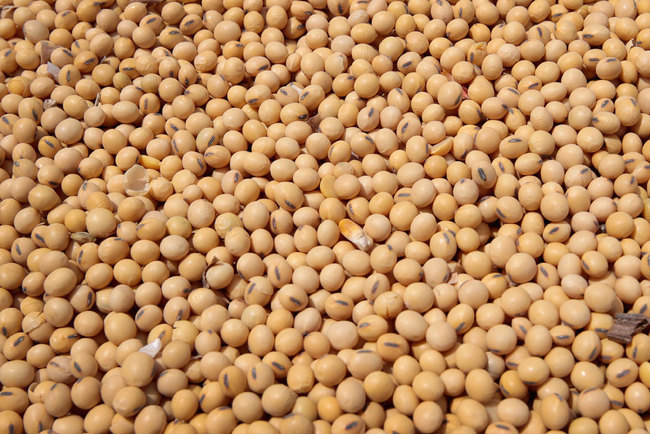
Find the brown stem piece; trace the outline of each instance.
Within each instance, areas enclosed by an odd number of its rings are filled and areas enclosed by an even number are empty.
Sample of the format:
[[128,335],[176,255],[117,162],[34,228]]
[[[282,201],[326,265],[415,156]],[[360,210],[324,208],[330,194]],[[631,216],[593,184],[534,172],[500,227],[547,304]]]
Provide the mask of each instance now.
[[622,344],[626,344],[631,342],[633,336],[638,333],[646,333],[650,328],[650,319],[643,314],[623,313],[617,313],[615,316],[615,322],[607,333],[608,338]]

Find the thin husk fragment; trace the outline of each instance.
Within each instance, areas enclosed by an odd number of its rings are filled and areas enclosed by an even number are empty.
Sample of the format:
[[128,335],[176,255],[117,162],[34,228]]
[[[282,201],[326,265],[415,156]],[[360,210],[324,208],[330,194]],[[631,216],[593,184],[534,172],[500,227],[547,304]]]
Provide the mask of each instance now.
[[124,174],[124,179],[123,179],[125,191],[129,196],[145,195],[149,190],[150,186],[149,181],[149,176],[146,169],[142,166],[137,164],[128,169]]

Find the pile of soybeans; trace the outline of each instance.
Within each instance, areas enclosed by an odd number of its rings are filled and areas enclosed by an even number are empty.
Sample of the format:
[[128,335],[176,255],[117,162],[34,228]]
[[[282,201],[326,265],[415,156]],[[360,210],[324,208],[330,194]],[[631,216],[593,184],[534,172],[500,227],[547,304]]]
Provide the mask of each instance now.
[[0,19],[0,434],[274,434],[554,433],[585,434],[645,433],[650,429],[650,336],[641,328],[622,338],[608,332],[622,314],[650,315],[650,0],[296,0],[1,0]]

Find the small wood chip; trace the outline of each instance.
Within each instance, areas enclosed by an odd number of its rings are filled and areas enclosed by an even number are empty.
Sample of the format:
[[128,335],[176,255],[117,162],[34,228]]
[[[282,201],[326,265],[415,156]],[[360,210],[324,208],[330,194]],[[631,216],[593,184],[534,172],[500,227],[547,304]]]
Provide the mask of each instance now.
[[615,322],[614,324],[607,333],[608,338],[619,343],[624,344],[631,342],[633,336],[638,333],[646,333],[650,328],[650,319],[643,314],[621,313],[615,314]]
[[41,64],[45,64],[49,63],[51,57],[51,53],[59,47],[58,45],[47,43],[43,43],[41,49]]
[[313,132],[315,133],[320,132],[319,127],[319,126],[321,119],[321,115],[317,114],[307,120],[307,122],[311,127]]
[[77,232],[70,234],[70,238],[74,241],[82,244],[96,241],[96,238],[87,232]]
[[4,5],[0,10],[0,18],[11,18],[13,14],[13,10],[17,9],[18,7],[19,6],[11,5]]

